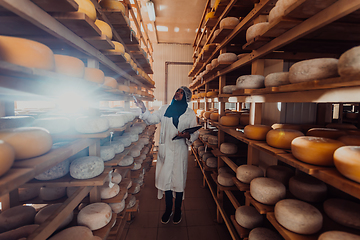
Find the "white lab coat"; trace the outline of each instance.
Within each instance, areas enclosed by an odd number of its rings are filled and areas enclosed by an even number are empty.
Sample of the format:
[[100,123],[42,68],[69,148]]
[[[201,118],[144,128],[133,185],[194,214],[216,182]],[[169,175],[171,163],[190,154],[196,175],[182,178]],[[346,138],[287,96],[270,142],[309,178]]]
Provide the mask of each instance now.
[[196,116],[193,110],[188,107],[184,114],[179,117],[178,129],[176,129],[172,122],[172,118],[165,117],[164,115],[169,105],[166,105],[161,107],[158,111],[156,111],[151,114],[148,110],[139,116],[146,124],[151,125],[161,122],[160,138],[156,168],[155,185],[158,190],[158,199],[161,199],[164,191],[171,190],[174,192],[184,192],[186,183],[188,159],[188,146],[197,139],[199,135],[198,131],[190,135],[190,139],[184,139],[172,140],[172,138],[178,134],[178,131],[182,132],[184,129],[197,126]]

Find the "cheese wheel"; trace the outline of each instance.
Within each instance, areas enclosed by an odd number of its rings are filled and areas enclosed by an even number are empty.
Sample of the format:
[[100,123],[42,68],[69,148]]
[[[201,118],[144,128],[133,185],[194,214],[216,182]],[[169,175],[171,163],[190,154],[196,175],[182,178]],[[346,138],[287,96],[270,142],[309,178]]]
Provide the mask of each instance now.
[[342,136],[346,135],[346,132],[341,130],[329,128],[312,128],[307,131],[306,135],[309,136],[321,137],[333,139],[337,139]]
[[205,23],[208,19],[213,18],[217,18],[215,16],[215,12],[210,12],[206,14],[205,17]]
[[55,69],[55,62],[53,53],[51,49],[45,45],[41,43],[34,41],[26,39],[14,37],[4,36],[0,36],[0,60],[8,62],[14,64],[30,68],[36,68],[43,69],[51,71]]
[[326,214],[334,221],[344,226],[356,229],[360,229],[360,204],[348,200],[335,198],[330,198],[332,199],[328,199],[323,203],[323,207]]
[[224,86],[222,90],[223,90],[223,93],[228,94],[232,94],[233,91],[237,90],[237,86],[235,85],[226,85],[228,86]]
[[243,54],[238,54],[237,56],[238,60],[248,55],[248,53],[241,53]]
[[218,174],[228,173],[233,174],[233,170],[229,167],[220,167],[218,170]]
[[39,196],[42,200],[47,201],[51,201],[59,199],[65,196],[66,194],[66,187],[41,187]]
[[0,129],[15,128],[23,127],[28,126],[32,126],[32,124],[35,119],[34,117],[26,116],[8,116],[6,117],[0,117]]
[[117,196],[120,191],[120,189],[119,185],[116,184],[115,183],[111,189],[107,183],[105,183],[105,185],[100,188],[100,193],[101,199],[109,199],[114,197]]
[[25,127],[21,128],[5,129],[0,131],[0,139],[12,146],[15,152],[15,160],[19,160],[38,156],[43,154],[47,152],[51,149],[52,145],[52,140],[51,136],[47,130],[43,128],[29,127]]
[[94,156],[86,156],[88,157],[84,157],[78,158],[71,162],[70,169],[70,174],[73,178],[78,179],[90,179],[100,175],[104,170],[104,162],[100,157]]
[[33,187],[31,188],[18,188],[19,197],[19,201],[22,202],[30,200],[39,196],[40,192],[40,187]]
[[105,161],[109,161],[113,159],[115,156],[115,151],[113,147],[111,146],[101,146],[100,149],[100,155],[101,159],[105,162]]
[[213,121],[218,121],[219,115],[220,117],[219,113],[214,113],[214,112],[210,114],[210,119]]
[[333,157],[334,157],[334,163],[337,170],[344,176],[356,182],[360,183],[360,146],[344,146],[335,150]]
[[240,117],[240,125],[244,126],[249,125],[250,115],[251,114],[246,113],[242,113]]
[[233,143],[222,143],[220,146],[220,150],[222,153],[231,155],[232,154],[236,154],[238,150],[237,147],[237,145]]
[[286,195],[286,189],[284,185],[280,182],[274,179],[270,178],[262,177],[257,177],[259,178],[254,178],[250,183],[250,193],[253,198],[259,202],[265,204],[269,205],[273,205],[275,204],[282,199],[284,199]]
[[212,153],[206,152],[202,157],[202,159],[205,163],[207,159],[211,157],[214,157]]
[[224,53],[220,54],[218,58],[217,57],[218,63],[222,63],[233,62],[237,61],[237,55],[234,53]]
[[51,240],[65,240],[63,239],[70,240],[101,240],[101,238],[97,236],[93,236],[93,232],[87,227],[81,226],[72,226],[74,227],[67,228],[56,234],[50,238],[48,239]]
[[235,219],[238,224],[243,227],[248,229],[252,229],[258,227],[262,225],[264,218],[254,207],[250,206],[241,206],[237,208],[235,212]]
[[216,58],[212,60],[211,63],[211,64],[213,68],[217,66],[218,64],[218,59]]
[[255,125],[249,125],[245,126],[244,131],[244,133],[245,137],[250,139],[257,140],[266,140],[266,136],[268,132],[272,129],[271,127],[266,125],[261,125],[257,124]]
[[268,18],[269,24],[271,24],[276,21],[276,20],[284,15],[284,6],[282,5],[278,6],[280,5],[276,4],[275,7],[270,10]]
[[75,0],[79,7],[78,8],[78,12],[80,12],[84,13],[93,21],[97,20],[96,19],[96,10],[94,4],[90,1],[92,0]]
[[129,147],[131,144],[132,143],[131,138],[130,136],[123,136],[121,137],[114,137],[114,141],[121,141],[124,146],[125,147]]
[[287,72],[277,72],[275,73],[271,73],[266,76],[264,80],[264,83],[265,87],[278,87],[278,86],[290,84],[289,77],[289,73]]
[[271,126],[273,130],[274,129],[291,129],[295,130],[302,131],[302,127],[300,125],[292,124],[285,124],[275,123]]
[[289,179],[296,173],[290,168],[285,166],[277,165],[271,165],[273,166],[269,166],[266,170],[266,177],[274,179],[280,182],[286,186],[288,186],[289,182]]
[[125,204],[125,199],[124,199],[119,203],[111,203],[109,204],[113,212],[117,214],[121,212],[125,209],[126,203]]
[[210,118],[210,114],[213,113],[211,111],[207,111],[203,113],[203,115],[205,119],[209,119]]
[[55,66],[55,72],[68,76],[79,78],[83,78],[84,76],[85,70],[85,66],[84,62],[79,59],[75,57],[57,54],[54,54]]
[[206,69],[207,71],[211,71],[212,70],[212,66],[211,63],[206,65]]
[[296,63],[290,67],[289,72],[289,79],[290,83],[294,83],[305,82],[315,80],[319,80],[328,78],[337,77],[338,76],[337,69],[338,60],[334,58],[317,58],[319,59],[314,59],[301,61]]
[[134,162],[134,158],[132,156],[128,156],[128,155],[124,157],[118,164],[120,166],[129,166],[133,164]]
[[290,129],[273,129],[268,132],[266,136],[266,140],[267,144],[273,147],[283,149],[291,149],[291,143],[294,138],[305,135],[301,132],[296,130]]
[[15,151],[13,147],[9,144],[1,140],[0,141],[0,153],[1,151],[0,160],[0,176],[4,175],[11,167],[12,166],[15,159]]
[[301,136],[303,137],[298,137],[293,140],[291,144],[292,155],[293,154],[295,158],[299,159],[299,160],[310,164],[326,166],[330,166],[334,165],[333,158],[334,151],[338,148],[345,145],[341,142],[336,140],[326,138],[306,136]]
[[0,239],[3,240],[26,240],[30,234],[34,232],[39,226],[38,224],[30,224],[32,225],[27,225],[2,233],[0,233]]
[[208,138],[208,143],[213,145],[217,145],[218,143],[218,138],[219,137],[215,136],[210,135]]
[[217,97],[218,96],[218,92],[215,91],[211,91],[206,93],[206,97]]
[[26,225],[33,224],[36,213],[36,210],[31,206],[24,206],[20,205],[20,206],[13,207],[9,209],[5,210],[0,213],[0,232],[3,232],[18,228],[19,227]]
[[252,180],[258,177],[264,177],[264,173],[259,167],[252,165],[241,165],[237,168],[236,172],[236,176],[239,181],[249,184]]
[[34,127],[38,127],[46,129],[51,134],[57,134],[65,132],[69,130],[71,124],[69,119],[65,117],[51,117],[47,118],[39,118],[34,121],[32,125]]
[[253,229],[249,232],[248,240],[282,240],[283,238],[276,232],[270,229],[262,227],[258,227]]
[[[47,219],[49,217],[60,207],[62,206],[62,203],[58,203],[56,204],[50,204],[43,208],[39,211],[37,213],[35,216],[34,222],[37,224],[41,224],[45,222]],[[71,213],[67,215],[67,216],[59,226],[57,229],[58,230],[63,228],[69,224],[72,220],[74,215],[73,210]]]
[[227,17],[223,19],[220,22],[220,26],[218,27],[222,28],[226,27],[224,28],[232,29],[236,27],[239,23],[240,22],[238,18],[236,17]]
[[96,83],[101,84],[103,84],[105,79],[105,76],[103,71],[99,69],[93,68],[85,67],[84,78],[85,80]]
[[235,116],[224,116],[220,117],[220,122],[218,122],[222,125],[227,126],[238,126],[239,124],[239,117]]
[[106,203],[102,203],[98,202],[99,203],[93,203],[88,205],[82,209],[79,213],[77,217],[77,221],[78,225],[82,226],[86,226],[92,230],[96,230],[101,228],[107,225],[110,221],[112,217],[112,211],[110,206]]
[[322,228],[323,222],[323,217],[321,213],[318,209],[311,205],[305,202],[299,200],[293,199],[285,199],[276,203],[274,210],[275,217],[279,224],[285,228],[296,233],[301,234],[313,234],[317,232]]
[[331,128],[345,130],[357,130],[357,127],[356,126],[352,124],[340,123],[330,123],[326,125],[326,128]]
[[232,186],[234,185],[233,178],[232,180],[233,176],[233,175],[229,173],[222,173],[218,175],[217,180],[220,185],[225,186]]
[[53,167],[36,176],[35,179],[40,180],[52,180],[60,178],[66,175],[70,172],[70,162],[71,162],[70,158],[67,159],[59,163]]
[[248,28],[246,32],[246,41],[249,42],[257,37],[262,35],[268,28],[269,24],[268,22],[262,22],[253,25]]
[[131,56],[127,53],[125,51],[124,56],[124,57],[128,63],[131,61]]
[[342,136],[336,140],[343,142],[345,145],[352,146],[360,146],[360,136],[356,135],[344,135],[346,136]]
[[98,133],[103,132],[109,129],[109,120],[108,122],[107,118],[99,117],[92,117],[82,116],[84,117],[80,117],[75,120],[75,130],[81,133]]
[[115,48],[113,49],[106,50],[106,51],[118,53],[123,54],[125,54],[125,49],[123,45],[120,42],[114,41],[111,42],[114,44]]
[[217,168],[217,158],[213,157],[208,157],[210,158],[207,158],[205,163],[207,164],[205,165],[211,168]]
[[102,118],[106,118],[108,121],[109,127],[112,128],[119,128],[123,127],[126,123],[127,121],[126,116],[123,114],[107,114],[105,115],[101,115]]
[[289,183],[289,189],[292,194],[297,198],[304,201],[309,202],[319,202],[324,201],[327,195],[327,188],[326,184],[319,180],[311,176],[303,174],[299,175],[297,175],[290,178]]
[[328,231],[323,233],[319,236],[318,240],[337,240],[341,239],[348,240],[360,240],[360,236],[351,233],[340,231]]
[[114,150],[115,154],[118,154],[123,152],[124,150],[124,146],[122,142],[123,141],[116,140],[118,141],[112,141],[110,142],[112,143],[108,142],[102,145],[105,146],[111,146]]
[[127,209],[134,207],[136,203],[136,197],[133,195],[131,195],[130,198],[129,203],[128,201]]
[[124,15],[125,13],[125,9],[124,5],[120,2],[116,0],[103,0],[100,2],[100,6],[105,9],[112,10],[117,10],[123,13]]
[[107,76],[105,76],[104,85],[105,86],[106,86],[110,87],[114,89],[118,89],[118,84],[115,78]]
[[264,86],[264,76],[260,75],[243,75],[238,78],[236,82],[237,89],[254,89],[263,88]]
[[360,62],[359,58],[360,54],[360,46],[356,46],[348,50],[341,55],[339,59],[338,66],[338,71],[339,75],[343,77],[359,75],[360,73]]

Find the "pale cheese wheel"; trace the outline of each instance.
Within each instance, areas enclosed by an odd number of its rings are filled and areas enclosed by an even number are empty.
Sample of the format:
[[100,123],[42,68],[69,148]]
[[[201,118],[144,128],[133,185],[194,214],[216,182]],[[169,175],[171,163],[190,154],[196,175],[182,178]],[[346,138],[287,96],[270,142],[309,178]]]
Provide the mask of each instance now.
[[211,63],[211,64],[213,68],[217,66],[218,64],[218,59],[216,58],[212,60]]
[[213,145],[217,145],[218,143],[218,138],[219,137],[215,136],[210,135],[208,138],[208,143]]
[[125,54],[125,49],[123,45],[120,42],[114,41],[111,42],[113,43],[115,47],[116,48],[112,49],[106,51],[113,52],[123,54]]
[[[59,203],[55,204],[50,204],[38,211],[35,217],[35,222],[36,224],[40,224],[44,223],[47,219],[49,217],[62,205],[62,203]],[[69,224],[72,220],[74,216],[74,212],[72,211],[71,213],[67,215],[67,216],[59,226],[57,229],[58,230],[63,228]]]
[[84,13],[93,21],[97,20],[96,19],[96,10],[94,4],[90,1],[92,0],[75,0],[79,7],[78,8],[78,12],[80,12]]
[[264,218],[254,207],[250,206],[241,206],[237,208],[235,212],[235,219],[238,224],[243,227],[248,229],[252,229],[261,226],[264,220]]
[[7,116],[5,117],[0,117],[0,129],[15,128],[17,128],[27,126],[32,126],[32,124],[35,119],[34,117],[28,116]]
[[305,136],[295,138],[291,144],[292,155],[299,160],[310,164],[326,166],[330,166],[334,165],[333,156],[335,150],[340,147],[345,146],[342,142],[335,140],[326,138]]
[[132,156],[128,156],[128,155],[124,157],[118,164],[118,166],[129,166],[133,164],[134,162],[134,158]]
[[271,73],[266,76],[264,80],[264,83],[265,87],[276,87],[284,85],[290,84],[289,77],[289,73],[287,72],[274,72],[276,73]]
[[129,209],[135,206],[136,202],[136,197],[133,195],[131,195],[130,198],[129,203],[128,201],[127,209]]
[[52,145],[52,139],[50,134],[47,130],[43,128],[31,127],[23,127],[21,128],[5,129],[0,131],[0,139],[12,146],[15,152],[15,160],[19,160],[29,158],[36,157],[43,154],[47,152],[51,149]]
[[65,132],[69,130],[71,126],[70,119],[65,117],[51,117],[47,118],[39,118],[34,121],[32,125],[34,127],[38,127],[46,129],[51,134],[57,134]]
[[208,157],[210,158],[207,158],[205,163],[207,164],[205,165],[211,168],[217,168],[218,164],[217,166],[217,160],[218,162],[217,158],[213,157]]
[[102,239],[97,236],[93,236],[93,232],[87,227],[83,226],[72,226],[74,227],[67,228],[56,234],[50,238],[48,239],[51,240],[65,240],[63,239],[70,240],[100,240]]
[[85,80],[96,83],[101,84],[103,84],[105,79],[105,76],[103,71],[99,69],[93,68],[85,67],[84,78]]
[[206,152],[208,153],[205,153],[202,157],[202,159],[205,163],[207,159],[211,157],[214,157],[212,153]]
[[223,27],[230,29],[232,29],[236,27],[239,23],[240,22],[238,18],[236,17],[227,17],[223,19],[220,22],[220,28],[225,28]]
[[237,89],[254,89],[263,88],[264,86],[264,76],[260,75],[243,75],[238,78],[236,82]]
[[36,211],[34,207],[30,206],[24,206],[20,205],[20,206],[13,207],[9,209],[5,210],[0,213],[0,232],[3,232],[18,228],[19,227],[26,225],[33,224],[36,213]]
[[123,136],[119,137],[114,137],[114,141],[121,141],[124,146],[125,147],[129,147],[131,145],[132,141],[130,136]]
[[248,240],[282,240],[283,238],[276,232],[270,229],[262,227],[258,227],[253,229],[249,232]]
[[231,155],[232,154],[236,154],[238,150],[237,147],[237,145],[233,143],[222,143],[220,146],[220,150],[222,153]]
[[342,123],[330,123],[326,125],[326,128],[331,128],[345,130],[357,130],[357,127],[356,126],[352,124]]
[[76,159],[75,160],[71,162],[70,169],[70,174],[73,178],[78,179],[90,179],[100,175],[104,170],[104,162],[100,157],[94,156],[86,156],[88,157],[83,157]]
[[218,113],[214,113],[214,112],[210,114],[210,119],[213,121],[218,121],[220,114]]
[[115,184],[110,188],[108,184],[106,182],[105,185],[100,188],[100,195],[101,199],[109,199],[114,197],[117,196],[120,191],[120,189],[119,185]]
[[75,121],[75,130],[81,133],[98,133],[106,131],[109,129],[109,122],[107,118],[99,117],[89,117],[85,116],[81,117],[78,117]]
[[206,153],[205,150],[201,150],[203,151],[198,151],[199,156],[202,158],[202,156]]
[[268,132],[266,136],[266,140],[267,144],[273,147],[283,149],[291,149],[291,141],[297,137],[303,136],[305,135],[301,132],[297,130],[289,129],[273,129]]
[[284,15],[284,8],[282,4],[282,6],[276,5],[275,7],[270,10],[268,18],[269,24],[271,24],[276,21],[276,20]]
[[233,186],[234,184],[233,180],[232,177],[233,179],[233,174],[227,173],[222,173],[218,175],[217,180],[220,185],[225,186]]
[[106,118],[108,121],[109,127],[112,128],[119,128],[123,127],[126,123],[126,117],[122,114],[106,114],[101,116],[102,118]]
[[199,146],[197,150],[200,152],[201,151],[203,151],[204,153],[205,149],[205,146]]
[[239,54],[238,53],[237,58],[240,59],[248,55],[248,53],[241,53],[243,54]]
[[346,240],[360,240],[360,236],[351,233],[340,231],[328,231],[323,233],[319,236],[318,240],[337,240],[341,239]]
[[306,81],[319,80],[328,78],[337,77],[338,76],[337,69],[338,60],[334,58],[317,58],[319,59],[314,59],[301,61],[296,63],[290,67],[289,72],[289,80],[291,83],[308,82]]
[[326,214],[334,221],[344,226],[345,226],[356,229],[360,229],[360,204],[359,204],[355,202],[343,199],[333,198],[329,199],[328,199],[323,203],[323,207]]
[[125,204],[125,199],[124,199],[119,203],[111,203],[109,204],[113,212],[117,214],[121,212],[125,209],[126,203]]
[[30,225],[26,225],[9,231],[3,232],[5,233],[0,233],[0,240],[26,240],[30,234],[31,235],[39,226],[39,224],[32,224]]
[[246,32],[246,41],[249,42],[257,37],[262,35],[268,28],[269,24],[268,22],[262,22],[253,25],[248,28]]
[[21,202],[30,200],[39,196],[40,192],[40,187],[33,187],[31,188],[18,188],[19,197],[19,201]]
[[208,134],[205,134],[203,135],[202,136],[202,140],[206,142],[208,141],[208,137],[213,135]]
[[346,132],[338,129],[326,128],[312,128],[307,131],[306,135],[309,136],[321,137],[333,139],[337,139],[342,136],[346,135]]
[[302,131],[302,126],[294,124],[287,124],[275,123],[271,126],[273,130],[274,129],[291,129],[295,130]]
[[211,71],[212,70],[212,66],[211,63],[206,65],[206,69],[207,71]]
[[344,176],[356,182],[360,183],[360,146],[344,146],[335,150],[333,157],[334,157],[334,163],[337,170]]
[[245,126],[244,131],[244,133],[245,137],[250,139],[257,140],[266,140],[266,136],[268,132],[272,129],[271,127],[266,125],[261,125],[257,124],[255,125],[249,125]]
[[92,230],[96,230],[101,228],[107,225],[110,221],[112,217],[112,211],[110,206],[106,203],[102,203],[98,202],[99,203],[93,203],[88,205],[82,209],[79,213],[77,217],[77,221],[78,225],[82,226],[86,226]]
[[70,172],[70,165],[71,161],[69,158],[59,163],[53,167],[36,176],[35,179],[40,180],[52,180],[60,178],[66,175]]
[[30,68],[36,68],[43,69],[51,71],[55,69],[55,62],[53,53],[51,49],[45,45],[41,43],[27,39],[7,36],[0,36],[0,60],[8,62],[14,64]]
[[113,147],[111,146],[101,146],[100,149],[100,155],[101,159],[105,162],[105,161],[109,161],[113,159],[115,156],[115,151]]
[[220,122],[218,122],[222,125],[227,126],[238,126],[239,124],[239,117],[235,116],[221,116],[220,118]]
[[106,86],[110,87],[114,89],[118,89],[118,84],[115,78],[107,76],[105,76],[104,82],[104,86]]
[[338,66],[338,72],[341,77],[360,75],[360,62],[359,58],[360,54],[360,46],[356,46],[348,50],[341,55],[339,59]]
[[4,175],[11,167],[13,165],[15,158],[15,151],[13,147],[9,144],[1,140],[0,141],[0,153],[1,151],[0,160],[0,176]]
[[233,170],[229,167],[225,166],[226,167],[220,167],[218,170],[218,174],[229,173],[233,174]]
[[66,196],[66,187],[41,187],[39,196],[42,200],[47,201],[51,201],[59,199],[65,196]]
[[303,174],[299,175],[297,175],[290,178],[289,183],[289,189],[292,194],[297,198],[304,201],[309,202],[319,202],[324,201],[327,195],[327,188],[326,184],[319,180],[311,176]]
[[254,178],[250,183],[250,193],[253,198],[259,202],[265,204],[269,205],[273,205],[275,204],[282,199],[284,199],[286,195],[286,189],[284,185],[280,182],[274,179],[270,178],[262,177],[257,177],[259,178]]
[[279,165],[273,165],[266,168],[266,177],[274,179],[282,183],[286,186],[288,186],[289,182],[289,180],[295,173],[295,171],[288,167]]
[[122,180],[122,175],[120,173],[116,172],[112,172],[111,175],[111,182],[115,184],[119,184]]
[[236,172],[236,176],[239,181],[249,184],[252,180],[258,177],[264,177],[264,173],[262,169],[256,166],[252,165],[241,165],[237,168]]
[[122,142],[123,141],[116,140],[118,141],[111,141],[111,143],[109,142],[106,143],[102,146],[111,146],[114,150],[115,154],[118,154],[123,152],[124,150],[124,146]]
[[83,61],[75,57],[57,54],[54,54],[55,66],[55,72],[68,76],[79,78],[83,78],[84,77],[85,69],[85,65]]
[[275,217],[279,224],[285,228],[296,233],[301,234],[313,234],[318,232],[322,228],[323,222],[323,217],[321,213],[318,209],[311,205],[305,202],[299,200],[293,199],[285,199],[276,203],[274,210]]
[[222,90],[224,91],[222,92],[226,94],[230,94],[234,91],[237,90],[237,86],[235,85],[226,85],[228,86],[224,86]]
[[124,14],[125,14],[125,8],[122,2],[120,2],[116,0],[103,0],[100,2],[100,6],[105,9],[112,10],[118,10]]
[[234,53],[223,53],[219,55],[217,59],[218,61],[218,63],[222,63],[233,62],[237,61],[237,55]]

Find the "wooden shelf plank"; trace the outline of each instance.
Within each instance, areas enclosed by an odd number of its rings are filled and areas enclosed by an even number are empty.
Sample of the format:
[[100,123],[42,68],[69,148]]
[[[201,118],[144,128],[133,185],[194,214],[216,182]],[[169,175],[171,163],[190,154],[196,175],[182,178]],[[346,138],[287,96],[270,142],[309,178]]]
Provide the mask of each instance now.
[[236,174],[236,171],[238,167],[233,161],[226,156],[221,156],[221,159],[233,170]]
[[287,17],[282,17],[277,19],[269,25],[269,27],[261,36],[261,37],[270,38],[274,38],[279,36],[290,29],[301,23],[302,21],[298,19],[286,18]]
[[213,28],[218,20],[217,18],[208,18],[204,25],[206,28]]
[[236,220],[234,215],[231,215],[230,217],[233,224],[238,234],[239,234],[240,238],[244,238],[248,236],[250,231],[250,229],[247,229],[239,225]]
[[237,209],[239,206],[240,208],[240,205],[238,201],[231,191],[224,191],[227,196],[231,202],[234,208]]
[[97,49],[101,50],[114,49],[115,47],[115,46],[112,42],[107,36],[103,34],[104,35],[99,36],[91,37],[84,38],[84,40],[93,46]]
[[269,212],[274,212],[274,205],[266,205],[259,202],[254,199],[253,198],[250,193],[249,191],[246,191],[244,195],[257,210],[260,214],[267,214]]
[[238,153],[229,155],[230,154],[225,154],[221,152],[220,151],[217,147],[216,149],[211,150],[211,151],[215,157],[220,157],[224,156],[229,157],[238,157],[247,156],[247,152],[243,153],[243,151],[242,153],[240,148],[238,151]]
[[271,155],[276,156],[278,154],[286,154],[286,152],[282,149],[275,148],[270,146],[265,142],[260,142],[261,141],[257,142],[251,142],[250,145],[258,149]]
[[216,36],[214,35],[210,41],[210,43],[221,43],[233,30],[233,28],[229,28],[223,27],[224,28],[220,28],[220,30],[218,34]]
[[139,208],[139,200],[136,200],[136,201],[135,205],[131,208],[127,208],[126,211],[127,212],[131,213],[136,212],[138,212]]
[[78,10],[78,6],[74,0],[30,0],[33,2],[45,11],[48,12],[73,12]]
[[117,214],[115,213],[113,213],[110,222],[105,226],[104,227],[97,230],[93,231],[93,235],[96,236],[100,237],[102,240],[106,240],[109,234],[111,229],[115,223],[115,222],[117,218]]
[[115,63],[127,63],[127,62],[125,58],[122,53],[118,52],[113,52],[104,50],[104,51],[101,52],[108,58]]
[[271,38],[261,36],[257,36],[257,37],[248,42],[243,45],[243,50],[255,50],[265,45],[271,41]]
[[33,170],[32,168],[21,168],[17,169],[11,168],[5,175],[1,176],[0,181],[0,196],[4,195],[14,190],[34,177]]
[[240,181],[235,177],[233,177],[233,179],[234,183],[239,190],[239,191],[244,192],[249,191],[250,189],[250,184],[247,184]]
[[305,163],[298,160],[291,154],[290,153],[287,153],[283,154],[277,154],[277,159],[289,165],[298,169],[303,172],[308,173],[306,174],[312,175],[320,170],[327,169],[327,167],[322,166],[318,166]]
[[127,22],[123,13],[119,10],[112,10],[102,9],[102,11],[106,16],[110,22],[110,23],[118,25],[122,25],[127,27],[128,26],[128,22]]

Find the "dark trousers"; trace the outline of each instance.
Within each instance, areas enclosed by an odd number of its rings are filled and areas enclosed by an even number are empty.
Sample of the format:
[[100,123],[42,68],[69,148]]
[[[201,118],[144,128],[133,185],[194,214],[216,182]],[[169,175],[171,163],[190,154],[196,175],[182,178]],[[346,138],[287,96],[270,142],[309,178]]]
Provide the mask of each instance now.
[[[166,191],[165,190],[165,194],[166,210],[168,211],[172,211],[173,203],[173,192],[170,190]],[[183,192],[176,192],[175,203],[175,210],[180,210],[181,208],[182,200],[183,196]]]

